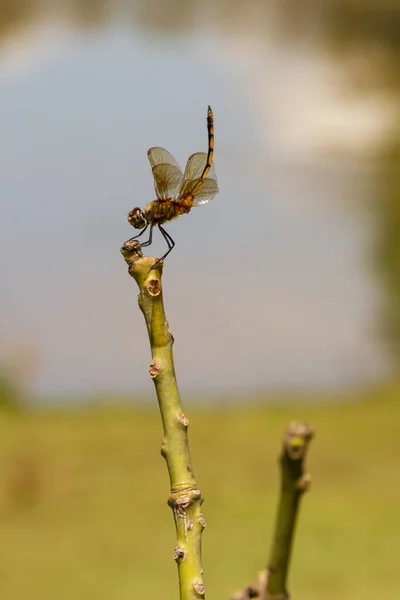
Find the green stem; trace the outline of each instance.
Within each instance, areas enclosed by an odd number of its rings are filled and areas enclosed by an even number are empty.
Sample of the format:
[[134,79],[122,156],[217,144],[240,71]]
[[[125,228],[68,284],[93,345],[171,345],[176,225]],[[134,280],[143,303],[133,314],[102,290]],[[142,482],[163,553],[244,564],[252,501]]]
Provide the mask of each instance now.
[[304,472],[304,462],[309,443],[313,435],[311,428],[305,423],[292,423],[284,435],[282,451],[280,458],[281,472],[281,489],[274,537],[268,569],[268,577],[266,593],[266,600],[289,600],[287,589],[287,579],[292,545],[300,500],[304,492],[308,489],[310,482],[310,476]]
[[154,382],[163,424],[164,435],[161,452],[167,463],[170,480],[171,491],[168,503],[173,510],[177,535],[177,545],[174,551],[174,557],[177,563],[180,589],[180,600],[194,600],[205,597],[201,559],[201,535],[205,525],[201,511],[202,495],[196,484],[192,467],[187,434],[189,422],[183,412],[175,375],[172,347],[173,341],[164,312],[161,280],[163,264],[160,262],[154,266],[156,259],[149,257],[143,257],[138,242],[125,242],[121,251],[129,267],[129,274],[135,279],[140,291],[138,300],[145,319],[151,347],[152,357],[149,373]]

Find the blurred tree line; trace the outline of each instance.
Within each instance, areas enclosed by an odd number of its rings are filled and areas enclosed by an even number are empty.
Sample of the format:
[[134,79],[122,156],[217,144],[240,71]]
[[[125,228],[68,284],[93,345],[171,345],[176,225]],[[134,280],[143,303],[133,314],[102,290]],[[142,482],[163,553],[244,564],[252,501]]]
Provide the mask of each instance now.
[[382,154],[379,193],[375,199],[373,208],[376,227],[375,247],[373,254],[374,265],[381,285],[381,330],[384,338],[388,343],[398,371],[400,370],[400,127],[398,127],[392,141],[388,143]]
[[337,53],[349,53],[356,51],[365,50],[368,61],[370,78],[364,77],[360,86],[363,94],[378,88],[385,90],[393,96],[397,109],[392,133],[379,150],[377,158],[377,170],[376,193],[369,208],[373,211],[373,221],[375,228],[372,252],[372,265],[377,276],[381,291],[380,318],[380,331],[382,337],[389,347],[391,356],[394,360],[397,376],[400,372],[400,3],[391,1],[328,0],[332,7],[332,18],[328,22],[328,38],[332,43],[333,50]]
[[[201,7],[202,14],[218,26],[232,28],[239,26],[244,13],[253,10],[266,22],[273,20],[275,34],[294,42],[301,37],[311,39],[330,55],[340,59],[357,53],[365,58],[362,64],[355,62],[351,77],[355,93],[366,94],[372,91],[383,90],[394,97],[398,107],[397,123],[393,124],[393,135],[382,147],[376,161],[378,177],[377,193],[372,206],[376,230],[374,238],[373,265],[381,291],[381,331],[400,369],[400,206],[399,202],[400,144],[400,4],[394,0],[269,0],[262,2],[257,0],[204,0]],[[129,3],[122,3],[117,0],[92,0],[85,2],[78,0],[0,0],[0,53],[2,43],[15,31],[27,27],[47,14],[57,18],[57,15],[79,27],[92,28],[103,26],[116,14],[125,22],[130,21],[146,29],[159,29],[168,34],[182,30],[186,34],[196,26],[200,6],[193,0],[135,0]]]

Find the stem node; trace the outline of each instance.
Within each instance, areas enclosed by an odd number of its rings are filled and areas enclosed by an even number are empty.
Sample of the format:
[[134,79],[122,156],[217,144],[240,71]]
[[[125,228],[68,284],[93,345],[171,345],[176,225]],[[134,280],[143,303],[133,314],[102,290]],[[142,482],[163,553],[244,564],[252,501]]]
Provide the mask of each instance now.
[[178,413],[177,418],[176,416],[177,421],[182,424],[184,428],[187,428],[189,425],[189,419],[182,413]]
[[174,560],[178,562],[179,561],[183,561],[185,558],[185,550],[178,546],[174,548]]
[[202,583],[195,583],[194,582],[193,587],[197,595],[202,598],[205,596],[205,585]]
[[150,365],[149,370],[149,374],[152,379],[155,379],[158,375],[160,371],[160,365],[155,361],[153,361]]

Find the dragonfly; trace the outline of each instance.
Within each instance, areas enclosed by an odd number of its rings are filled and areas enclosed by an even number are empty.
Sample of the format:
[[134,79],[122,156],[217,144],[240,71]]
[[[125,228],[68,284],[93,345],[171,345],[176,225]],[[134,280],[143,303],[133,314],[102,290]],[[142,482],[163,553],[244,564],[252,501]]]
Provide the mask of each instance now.
[[207,118],[208,140],[208,152],[198,152],[191,155],[188,160],[183,174],[174,157],[166,149],[159,147],[153,147],[148,150],[148,158],[151,166],[154,179],[154,185],[157,198],[142,209],[137,207],[130,211],[128,215],[128,221],[134,228],[143,230],[129,241],[136,240],[149,229],[149,239],[141,244],[141,248],[152,244],[153,228],[157,226],[168,246],[167,252],[155,262],[163,261],[175,246],[175,242],[164,228],[164,224],[184,214],[188,214],[193,207],[205,205],[212,200],[219,190],[213,161],[214,147],[214,121],[212,109],[208,105]]

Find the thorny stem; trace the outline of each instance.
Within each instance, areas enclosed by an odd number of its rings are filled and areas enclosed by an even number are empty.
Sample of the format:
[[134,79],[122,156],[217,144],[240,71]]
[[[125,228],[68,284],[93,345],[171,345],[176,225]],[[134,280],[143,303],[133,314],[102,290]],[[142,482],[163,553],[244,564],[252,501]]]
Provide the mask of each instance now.
[[287,589],[287,579],[292,545],[300,500],[303,494],[309,487],[311,479],[309,475],[304,472],[304,463],[309,443],[313,436],[313,432],[308,424],[292,422],[283,437],[282,453],[280,457],[281,473],[281,488],[274,536],[268,568],[267,586],[265,600],[289,600]]
[[144,316],[148,332],[153,360],[148,371],[155,385],[163,426],[164,434],[161,452],[167,463],[170,480],[171,490],[168,503],[173,510],[177,535],[177,544],[174,551],[174,557],[177,563],[180,589],[180,600],[197,600],[205,597],[205,591],[201,561],[201,535],[205,525],[201,511],[202,495],[196,484],[192,468],[187,433],[189,422],[183,412],[175,375],[172,347],[173,341],[164,312],[161,280],[163,263],[159,261],[155,266],[156,258],[143,256],[138,241],[129,241],[122,246],[121,251],[129,267],[129,274],[135,279],[140,291],[138,298],[139,306]]

